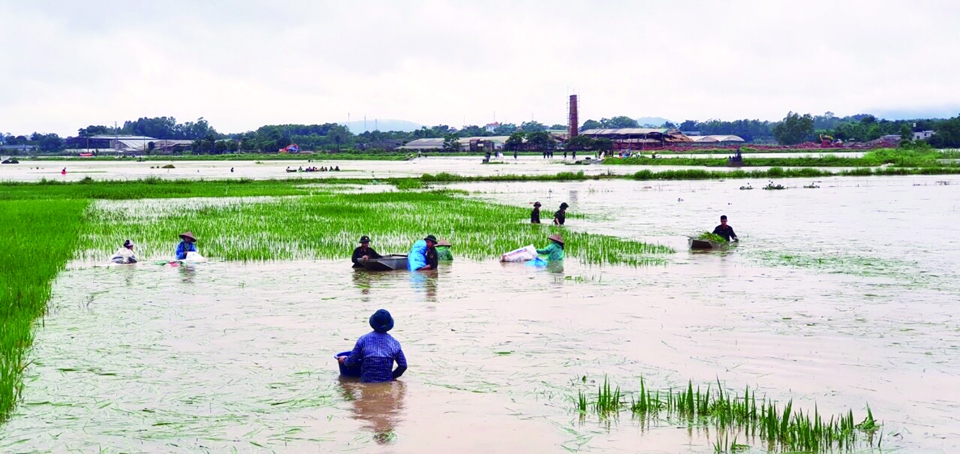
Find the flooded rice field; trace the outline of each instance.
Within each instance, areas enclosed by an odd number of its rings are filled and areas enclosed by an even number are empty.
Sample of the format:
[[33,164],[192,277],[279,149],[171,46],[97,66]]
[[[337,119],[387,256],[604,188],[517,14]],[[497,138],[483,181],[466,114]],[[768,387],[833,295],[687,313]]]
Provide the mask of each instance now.
[[[459,259],[435,272],[366,273],[350,270],[348,261],[292,261],[245,264],[221,261],[176,268],[145,263],[121,268],[76,261],[56,279],[49,313],[38,326],[21,405],[2,430],[2,452],[70,451],[143,452],[196,451],[369,452],[713,452],[716,434],[709,426],[663,418],[653,421],[580,419],[573,403],[578,389],[592,390],[605,376],[628,392],[638,390],[641,376],[648,386],[665,389],[720,381],[730,389],[756,388],[761,395],[828,415],[852,409],[859,423],[868,406],[883,424],[883,452],[956,452],[960,447],[960,394],[960,308],[960,242],[954,228],[960,216],[960,177],[823,178],[813,190],[792,179],[786,191],[738,190],[746,181],[453,184],[472,198],[522,207],[540,200],[546,219],[561,201],[571,204],[566,228],[661,243],[678,249],[662,267],[587,266],[570,259],[559,270]],[[399,381],[381,386],[340,381],[333,357],[369,330],[366,318],[378,308],[388,308],[397,320],[393,334],[402,344],[411,368]],[[713,228],[720,214],[728,215],[742,242],[724,253],[690,253],[685,238]],[[766,452],[762,441],[740,438],[754,452]]]
[[[418,177],[425,173],[449,172],[469,176],[487,176],[513,174],[536,175],[583,171],[586,175],[613,174],[632,174],[644,169],[656,172],[671,170],[684,170],[701,168],[694,166],[573,165],[573,160],[556,157],[548,159],[531,156],[521,156],[516,159],[510,156],[495,160],[490,164],[481,164],[482,157],[446,157],[432,156],[405,161],[332,161],[282,160],[248,161],[155,161],[139,162],[132,160],[98,161],[78,159],[58,161],[35,161],[23,160],[20,164],[0,166],[0,181],[39,181],[43,179],[59,181],[78,181],[88,177],[97,180],[133,180],[150,178],[175,179],[284,179],[353,178]],[[287,172],[287,168],[294,170],[312,166],[340,167],[340,172]],[[702,167],[714,171],[737,170],[729,167]],[[848,168],[831,167],[821,170],[840,171]],[[767,170],[767,167],[751,167],[750,170]],[[167,164],[174,165],[172,169],[161,168]],[[64,176],[61,172],[64,168],[68,171]]]

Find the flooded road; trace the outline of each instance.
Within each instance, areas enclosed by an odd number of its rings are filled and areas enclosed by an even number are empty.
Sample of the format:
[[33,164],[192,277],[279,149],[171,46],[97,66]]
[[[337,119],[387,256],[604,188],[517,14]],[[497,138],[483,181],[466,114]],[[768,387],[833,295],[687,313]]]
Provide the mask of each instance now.
[[[679,249],[664,267],[589,267],[570,259],[561,270],[458,260],[434,273],[370,273],[351,271],[347,262],[301,261],[244,264],[214,261],[187,269],[145,264],[128,267],[104,267],[76,262],[56,279],[50,313],[38,328],[22,404],[2,431],[0,450],[7,452],[91,450],[121,451],[442,452],[713,452],[711,436],[664,421],[645,427],[625,416],[610,424],[578,419],[572,400],[584,375],[591,385],[607,376],[626,391],[639,390],[639,378],[658,388],[722,382],[729,388],[757,387],[762,395],[832,415],[852,408],[859,423],[868,404],[884,427],[883,449],[904,452],[956,452],[960,447],[960,395],[960,308],[960,241],[954,233],[960,206],[960,177],[826,178],[814,189],[739,191],[743,181],[454,184],[476,198],[522,207],[539,199],[546,219],[561,201],[571,204],[566,227],[662,243]],[[349,349],[368,330],[367,317],[379,307],[391,310],[410,368],[398,383],[371,386],[339,381],[333,354]],[[689,253],[685,236],[712,229],[721,213],[728,215],[742,242],[728,253]],[[760,440],[747,443],[762,453]]]

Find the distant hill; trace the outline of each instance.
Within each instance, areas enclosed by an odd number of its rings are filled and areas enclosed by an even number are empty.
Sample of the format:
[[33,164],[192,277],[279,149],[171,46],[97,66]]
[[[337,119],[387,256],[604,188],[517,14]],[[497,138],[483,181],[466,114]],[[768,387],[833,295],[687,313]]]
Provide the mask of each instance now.
[[[381,131],[397,131],[410,132],[421,128],[424,125],[404,120],[382,119],[369,119],[364,122],[363,120],[357,121],[352,121],[345,124],[352,133],[359,134],[368,131],[380,130]],[[364,127],[366,123],[366,130]]]
[[636,119],[641,127],[659,127],[670,120],[660,117],[641,117]]
[[952,118],[960,115],[960,106],[954,106],[952,107],[920,109],[902,109],[876,110],[872,113],[875,117],[884,119],[893,120],[931,119],[941,119]]

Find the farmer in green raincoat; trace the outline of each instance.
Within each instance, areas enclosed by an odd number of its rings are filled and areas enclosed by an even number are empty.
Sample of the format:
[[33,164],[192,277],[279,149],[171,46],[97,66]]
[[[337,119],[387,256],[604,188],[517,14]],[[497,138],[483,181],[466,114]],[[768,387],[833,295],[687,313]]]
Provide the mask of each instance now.
[[537,249],[537,254],[542,255],[546,255],[549,262],[563,261],[564,255],[564,241],[559,234],[553,234],[547,238],[552,241],[545,249]]
[[439,240],[436,246],[437,256],[439,261],[452,261],[453,257],[452,253],[450,249],[452,245],[446,240]]

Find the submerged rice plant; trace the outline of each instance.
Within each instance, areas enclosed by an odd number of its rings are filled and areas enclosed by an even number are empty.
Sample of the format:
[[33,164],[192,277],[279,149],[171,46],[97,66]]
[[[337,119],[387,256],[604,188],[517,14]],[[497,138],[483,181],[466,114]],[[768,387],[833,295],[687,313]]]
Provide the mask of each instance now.
[[[856,424],[852,411],[826,419],[815,406],[812,414],[793,407],[792,399],[781,407],[775,400],[765,398],[757,399],[756,392],[747,386],[742,395],[725,391],[718,379],[716,390],[710,385],[704,390],[690,382],[684,389],[662,391],[648,389],[642,377],[639,391],[632,394],[629,405],[622,402],[619,385],[612,392],[610,383],[605,377],[592,404],[600,419],[615,418],[622,409],[628,408],[634,418],[642,420],[667,419],[673,424],[680,423],[693,427],[709,424],[716,428],[718,436],[714,444],[715,452],[735,452],[747,449],[747,445],[738,443],[738,437],[742,436],[744,442],[754,443],[758,440],[774,451],[824,452],[838,449],[847,450],[862,446],[875,447],[874,435],[880,428],[868,405],[867,415],[862,422]],[[581,389],[575,402],[582,419],[587,415],[590,404],[590,395]]]
[[670,248],[608,236],[571,231],[547,225],[531,225],[525,222],[528,214],[526,209],[463,199],[446,192],[402,192],[349,194],[319,193],[310,196],[215,199],[206,198],[126,201],[97,201],[86,218],[91,225],[84,237],[82,258],[101,261],[128,238],[139,244],[138,253],[145,259],[170,257],[177,242],[177,234],[187,229],[196,233],[201,254],[226,260],[333,259],[347,257],[361,235],[371,235],[373,248],[382,253],[406,253],[413,242],[430,233],[452,242],[455,255],[481,260],[498,258],[501,254],[529,244],[546,247],[550,233],[562,233],[566,241],[566,254],[585,263],[641,265],[663,263],[660,255],[673,252]]

